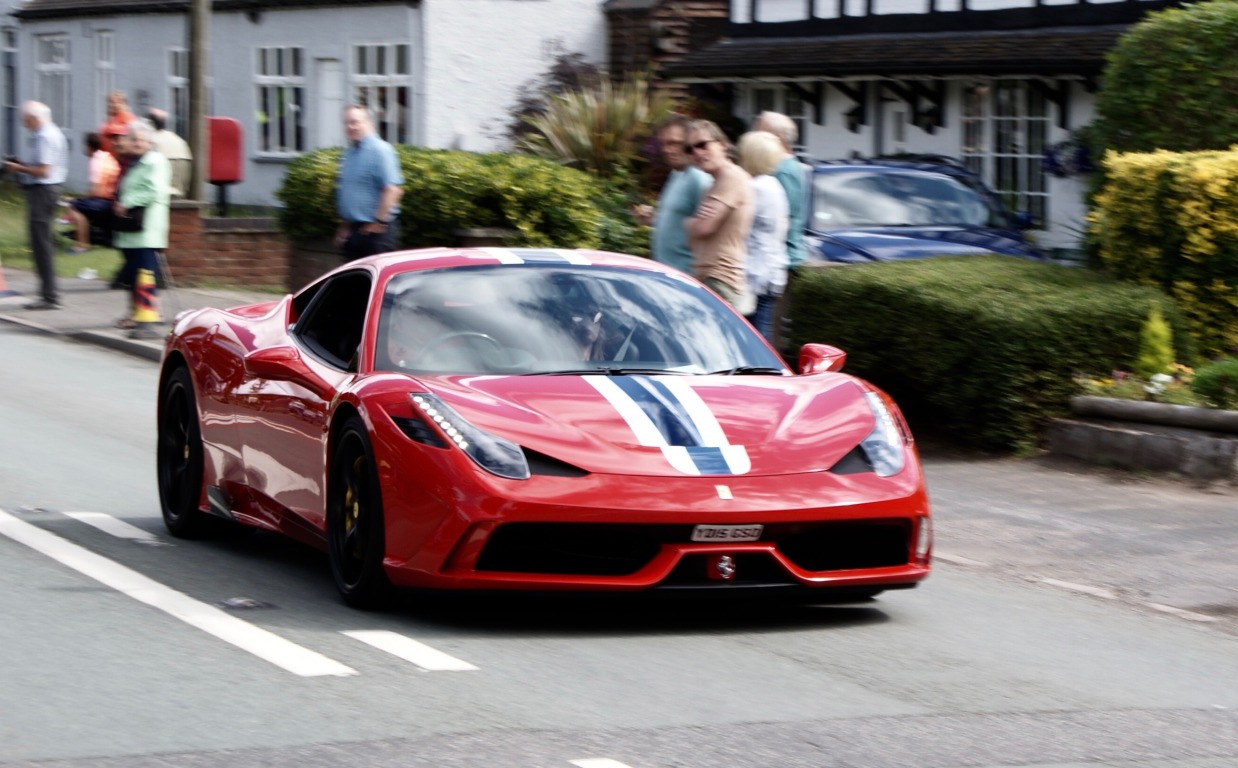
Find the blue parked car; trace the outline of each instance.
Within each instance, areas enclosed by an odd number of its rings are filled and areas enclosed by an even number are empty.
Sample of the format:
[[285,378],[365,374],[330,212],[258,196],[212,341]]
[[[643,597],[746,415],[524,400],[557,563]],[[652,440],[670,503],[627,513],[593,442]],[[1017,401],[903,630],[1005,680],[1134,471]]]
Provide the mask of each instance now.
[[865,159],[814,163],[811,167],[810,205],[806,219],[808,259],[831,262],[862,263],[912,259],[933,256],[996,253],[1041,260],[1045,256],[1027,241],[1022,231],[1032,226],[1029,213],[1012,214],[978,176],[951,159],[935,156],[929,159]]

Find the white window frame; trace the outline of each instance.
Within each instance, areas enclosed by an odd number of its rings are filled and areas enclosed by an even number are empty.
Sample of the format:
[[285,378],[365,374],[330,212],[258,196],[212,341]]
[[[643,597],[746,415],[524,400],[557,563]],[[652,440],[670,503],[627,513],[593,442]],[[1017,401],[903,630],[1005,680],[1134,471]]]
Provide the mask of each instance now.
[[45,104],[51,109],[53,122],[62,126],[72,125],[71,104],[71,48],[69,35],[65,33],[53,33],[35,36],[35,99]]
[[1050,207],[1043,157],[1048,147],[1051,128],[1050,106],[1042,91],[1029,79],[980,79],[966,83],[962,87],[961,156],[968,167],[979,175],[1013,210],[1029,212],[1038,227],[1048,228]]
[[[254,65],[256,106],[255,111],[255,146],[258,154],[266,156],[296,156],[308,150],[305,117],[307,100],[306,69],[308,62],[304,48],[300,46],[268,46],[256,48]],[[274,114],[270,114],[264,109],[266,104],[285,107]]]
[[107,99],[109,94],[116,89],[116,76],[114,34],[111,30],[95,30],[93,34],[94,40],[95,66],[95,123],[101,124],[108,120],[107,106]]
[[351,84],[348,102],[366,107],[374,120],[376,131],[384,139],[393,144],[412,144],[412,100],[413,96],[412,67],[412,46],[406,42],[373,42],[356,44],[352,47],[349,70]]
[[19,30],[15,27],[3,27],[0,31],[0,53],[3,57],[3,63],[0,72],[2,91],[0,95],[0,112],[3,116],[4,154],[11,155],[17,154],[18,118],[18,102],[17,98],[18,88],[18,42]]
[[186,48],[170,46],[167,50],[167,72],[166,76],[168,123],[167,128],[183,137],[189,136],[189,107],[190,85],[190,51]]

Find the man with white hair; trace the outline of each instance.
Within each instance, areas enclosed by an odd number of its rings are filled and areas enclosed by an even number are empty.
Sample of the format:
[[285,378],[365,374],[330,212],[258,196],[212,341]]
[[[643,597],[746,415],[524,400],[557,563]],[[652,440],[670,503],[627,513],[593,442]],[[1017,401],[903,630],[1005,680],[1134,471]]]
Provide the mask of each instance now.
[[786,193],[789,205],[790,220],[786,243],[789,269],[793,271],[804,261],[806,254],[804,239],[807,199],[804,165],[793,154],[793,148],[798,138],[798,130],[794,121],[787,115],[767,110],[756,117],[751,130],[771,132],[780,139],[785,153],[774,174]]
[[45,310],[61,308],[55,273],[52,223],[55,218],[62,185],[67,176],[68,154],[67,142],[62,131],[52,121],[50,108],[42,102],[28,101],[21,106],[21,119],[29,134],[27,146],[22,158],[5,162],[5,171],[17,174],[17,179],[25,194],[30,245],[41,285],[41,299],[26,305],[26,309]]

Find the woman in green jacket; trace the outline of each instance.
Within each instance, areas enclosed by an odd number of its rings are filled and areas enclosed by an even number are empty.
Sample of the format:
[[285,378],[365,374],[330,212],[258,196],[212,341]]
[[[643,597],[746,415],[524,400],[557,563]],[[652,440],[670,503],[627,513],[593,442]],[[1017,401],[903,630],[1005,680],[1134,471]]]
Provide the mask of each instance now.
[[[120,250],[125,260],[124,273],[131,277],[133,286],[131,313],[117,324],[121,327],[134,329],[134,335],[154,333],[148,326],[160,321],[156,300],[156,289],[154,278],[158,271],[158,254],[168,246],[171,169],[168,160],[152,148],[153,127],[147,121],[137,120],[129,124],[127,133],[118,142],[118,148],[127,158],[127,164],[118,186],[114,212],[118,220],[130,218],[141,208],[141,228],[136,231],[121,231],[119,226],[114,234],[113,245]],[[140,270],[147,270],[148,274],[144,280]]]

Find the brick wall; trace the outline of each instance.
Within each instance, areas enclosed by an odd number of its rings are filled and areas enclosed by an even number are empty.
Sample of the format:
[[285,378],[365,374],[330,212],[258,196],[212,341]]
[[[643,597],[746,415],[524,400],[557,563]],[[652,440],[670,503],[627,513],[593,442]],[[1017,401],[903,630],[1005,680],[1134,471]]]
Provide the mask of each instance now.
[[[208,218],[204,216],[207,204],[191,201],[173,201],[172,206],[167,261],[174,280],[181,285],[234,285],[291,287],[293,255],[289,244],[273,218]],[[305,281],[294,283],[299,288]]]

